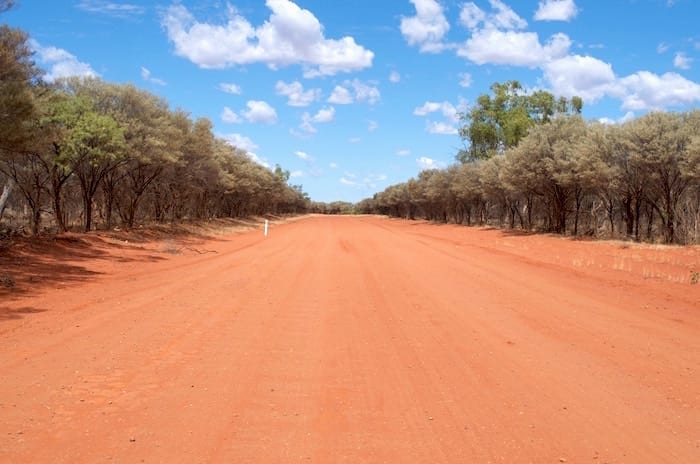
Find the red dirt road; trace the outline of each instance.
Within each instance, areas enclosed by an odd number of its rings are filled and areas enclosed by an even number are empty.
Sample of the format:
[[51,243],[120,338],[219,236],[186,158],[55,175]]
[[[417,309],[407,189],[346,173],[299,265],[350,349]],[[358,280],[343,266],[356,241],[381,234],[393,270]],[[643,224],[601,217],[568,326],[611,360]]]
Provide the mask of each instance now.
[[31,294],[16,291],[0,293],[0,463],[192,463],[205,462],[240,463],[700,463],[700,286],[689,283],[700,262],[699,248],[669,248],[573,241],[554,237],[509,235],[502,232],[365,217],[312,217],[273,228],[267,239],[258,231],[216,238],[169,253],[161,246],[102,246],[89,249],[60,264],[61,275],[24,277],[37,284]]

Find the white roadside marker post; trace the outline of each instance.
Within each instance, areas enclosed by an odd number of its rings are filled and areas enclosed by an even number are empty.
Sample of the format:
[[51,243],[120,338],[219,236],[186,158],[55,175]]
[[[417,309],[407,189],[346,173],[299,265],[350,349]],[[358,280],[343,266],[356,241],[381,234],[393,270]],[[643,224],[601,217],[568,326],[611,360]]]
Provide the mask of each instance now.
[[268,236],[268,232],[269,222],[266,218],[264,226],[264,236],[266,237]]

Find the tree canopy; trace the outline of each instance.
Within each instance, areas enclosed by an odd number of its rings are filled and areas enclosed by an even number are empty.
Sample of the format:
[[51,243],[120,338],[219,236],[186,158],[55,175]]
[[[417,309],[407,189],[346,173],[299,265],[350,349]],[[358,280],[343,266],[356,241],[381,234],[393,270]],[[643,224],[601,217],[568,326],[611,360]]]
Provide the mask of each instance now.
[[462,124],[459,130],[459,134],[466,147],[458,152],[457,159],[463,163],[481,159],[487,159],[517,145],[534,125],[548,123],[556,114],[581,114],[583,103],[580,97],[556,99],[554,95],[546,91],[540,90],[527,94],[516,79],[503,83],[493,83],[490,89],[492,94],[483,94],[479,96],[474,106],[461,115]]

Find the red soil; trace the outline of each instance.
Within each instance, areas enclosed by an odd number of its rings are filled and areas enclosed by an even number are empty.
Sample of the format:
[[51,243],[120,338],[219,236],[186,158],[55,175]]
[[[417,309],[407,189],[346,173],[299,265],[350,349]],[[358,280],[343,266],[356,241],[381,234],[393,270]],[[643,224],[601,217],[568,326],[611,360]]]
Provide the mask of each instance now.
[[50,245],[56,255],[40,257],[25,246],[0,252],[0,276],[9,288],[0,291],[0,462],[95,463],[99,462],[360,463],[526,463],[700,463],[700,285],[691,284],[692,272],[700,270],[700,250],[594,242],[365,217],[313,217],[274,227],[266,239],[260,230],[211,238],[128,243],[105,236],[67,236]]

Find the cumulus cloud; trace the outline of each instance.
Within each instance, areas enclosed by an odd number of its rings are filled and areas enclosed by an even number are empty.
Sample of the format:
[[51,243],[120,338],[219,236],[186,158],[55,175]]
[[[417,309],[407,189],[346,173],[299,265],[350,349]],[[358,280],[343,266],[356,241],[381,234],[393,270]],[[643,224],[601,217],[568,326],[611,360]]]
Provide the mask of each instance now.
[[443,162],[435,160],[431,158],[423,156],[415,160],[417,164],[421,170],[434,169],[442,169],[448,166]]
[[242,118],[238,114],[228,107],[224,107],[221,116],[222,121],[231,124],[238,124],[243,122]]
[[679,69],[686,70],[690,69],[693,59],[689,57],[683,52],[679,52],[675,54],[673,63],[675,67]]
[[505,31],[493,28],[475,30],[467,41],[460,45],[457,51],[458,56],[466,57],[473,62],[480,65],[484,64],[511,65],[535,68],[553,59],[560,58],[567,54],[571,45],[568,35],[561,33],[554,34],[544,45],[540,43],[539,35],[534,32],[524,32],[509,30]]
[[286,83],[282,81],[277,81],[275,89],[278,95],[286,96],[288,99],[287,105],[291,106],[300,107],[304,107],[309,105],[320,98],[321,94],[320,89],[312,89],[304,91],[302,84],[297,81],[290,83]]
[[369,120],[371,121],[368,121],[368,132],[373,132],[377,130],[379,126],[378,122],[373,120]]
[[691,81],[676,73],[667,73],[659,75],[646,71],[641,71],[620,80],[625,89],[625,94],[621,108],[632,111],[653,110],[671,107],[697,104],[700,100],[700,84]]
[[229,83],[220,83],[219,85],[219,89],[225,92],[230,94],[239,95],[242,93],[242,89],[237,84]]
[[700,102],[700,85],[676,73],[667,73],[660,75],[647,71],[641,71],[625,77],[616,76],[610,64],[589,56],[572,55],[551,62],[543,66],[545,80],[550,84],[553,93],[569,97],[576,95],[582,97],[585,103],[593,103],[607,96],[620,100],[622,109],[630,111],[641,111],[665,109],[671,107],[692,105]]
[[373,52],[357,44],[353,38],[348,36],[338,39],[329,39],[324,36],[323,26],[312,13],[289,0],[266,0],[265,4],[272,11],[269,17],[261,26],[255,27],[231,5],[228,9],[228,16],[226,24],[211,24],[197,21],[185,6],[177,4],[166,9],[162,22],[177,55],[184,57],[201,67],[218,69],[261,62],[273,69],[291,65],[302,65],[305,77],[329,76],[342,72],[352,72],[371,67],[374,56]]
[[266,159],[259,156],[254,152],[260,147],[249,138],[237,133],[220,135],[222,139],[232,146],[244,151],[247,157],[258,164],[259,164],[266,168],[271,169],[271,164]]
[[165,81],[159,78],[154,77],[149,69],[145,68],[146,67],[141,67],[141,75],[143,79],[147,82],[153,83],[153,84],[161,86],[166,86],[167,84]]
[[442,102],[435,102],[427,101],[420,107],[415,108],[413,114],[417,116],[425,117],[435,113],[440,113],[444,119],[440,121],[426,120],[426,132],[439,135],[454,135],[458,134],[459,111],[452,103],[446,101]]
[[589,56],[571,55],[547,63],[543,66],[544,76],[554,94],[568,97],[579,96],[587,103],[593,103],[606,96],[621,96],[623,91],[620,87],[611,65],[598,59]]
[[571,41],[567,35],[562,33],[553,34],[543,45],[537,33],[524,31],[527,26],[527,22],[500,0],[490,0],[491,10],[487,13],[472,2],[463,4],[460,15],[460,23],[469,30],[471,35],[467,40],[456,47],[458,56],[464,57],[479,65],[486,64],[523,66],[533,68],[540,66],[550,60],[565,56],[571,46]]
[[458,128],[456,124],[452,122],[446,121],[426,121],[426,132],[437,135],[458,135]]
[[299,170],[295,170],[290,173],[290,178],[299,178],[304,177],[304,175],[303,171]]
[[371,105],[376,104],[381,98],[381,94],[378,88],[374,85],[365,83],[357,78],[351,81],[347,80],[341,85],[336,85],[331,95],[328,99],[328,103],[341,104],[350,104],[356,102],[365,102]]
[[434,53],[442,51],[446,46],[443,40],[450,28],[450,26],[444,14],[443,6],[436,0],[410,0],[413,4],[416,10],[416,15],[409,17],[402,17],[400,27],[402,35],[409,45],[414,46],[418,46],[420,51],[426,53]]
[[350,91],[345,87],[338,85],[336,85],[331,95],[328,99],[328,103],[341,104],[350,104],[354,102],[353,97]]
[[411,150],[407,149],[399,149],[396,153],[397,156],[408,156],[411,154]]
[[393,83],[397,83],[401,81],[401,75],[396,71],[392,71],[389,76],[389,81]]
[[[327,107],[319,110],[316,114],[312,115],[308,112],[304,112],[302,115],[302,121],[299,127],[306,135],[315,134],[317,130],[314,124],[317,123],[329,123],[335,120],[335,107]],[[291,133],[298,136],[304,136],[295,132]]]
[[420,107],[415,108],[413,114],[419,116],[426,116],[431,113],[440,112],[446,117],[453,118],[457,115],[457,110],[455,106],[449,102],[445,101],[443,102],[435,102],[427,101]]
[[248,110],[243,112],[243,115],[249,122],[254,123],[273,124],[277,122],[277,114],[274,108],[264,101],[259,101],[253,100],[247,102],[247,106]]
[[235,147],[248,152],[252,152],[258,149],[260,147],[256,144],[249,138],[237,133],[231,134],[225,134],[221,136],[226,142]]
[[326,107],[321,109],[313,116],[312,121],[319,123],[328,123],[334,121],[335,117],[335,107]]
[[608,125],[621,124],[633,120],[635,117],[635,113],[630,111],[617,120],[605,117],[597,119],[600,123]]
[[72,76],[85,77],[99,77],[99,75],[89,64],[79,61],[77,57],[63,49],[51,46],[45,47],[35,40],[31,38],[28,43],[30,47],[36,54],[38,63],[48,70],[43,78],[48,82],[53,82],[58,79]]
[[578,15],[578,9],[573,0],[545,0],[539,2],[538,8],[533,19],[543,21],[569,21]]

